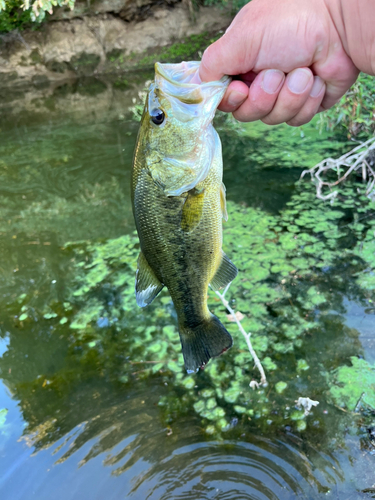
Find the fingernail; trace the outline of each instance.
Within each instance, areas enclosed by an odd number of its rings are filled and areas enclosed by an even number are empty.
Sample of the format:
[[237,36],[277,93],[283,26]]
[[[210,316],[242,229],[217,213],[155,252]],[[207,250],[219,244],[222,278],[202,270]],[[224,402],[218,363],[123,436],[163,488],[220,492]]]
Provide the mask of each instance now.
[[278,89],[280,85],[284,78],[284,73],[278,70],[267,70],[264,74],[263,78],[262,85],[263,90],[269,94],[274,94]]
[[248,96],[244,94],[234,90],[232,90],[229,95],[227,99],[228,104],[232,106],[238,107],[247,97]]
[[319,76],[315,76],[314,78],[314,82],[312,88],[310,92],[310,96],[313,97],[317,97],[320,93],[325,83]]
[[288,80],[287,84],[290,91],[296,94],[299,94],[304,92],[311,78],[311,72],[303,69],[297,69],[290,73],[287,79]]

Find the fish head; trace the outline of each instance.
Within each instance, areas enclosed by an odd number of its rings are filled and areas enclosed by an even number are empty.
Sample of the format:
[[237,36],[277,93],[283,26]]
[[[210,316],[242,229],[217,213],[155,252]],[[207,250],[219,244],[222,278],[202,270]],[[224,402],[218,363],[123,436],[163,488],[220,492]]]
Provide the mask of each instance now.
[[165,64],[155,63],[155,80],[150,86],[141,123],[144,150],[147,164],[153,178],[164,190],[168,196],[177,196],[191,189],[207,176],[215,149],[216,133],[211,125],[216,110],[230,81],[230,77],[224,77],[219,81],[214,82],[202,83],[198,76],[199,62],[190,62],[177,64]]

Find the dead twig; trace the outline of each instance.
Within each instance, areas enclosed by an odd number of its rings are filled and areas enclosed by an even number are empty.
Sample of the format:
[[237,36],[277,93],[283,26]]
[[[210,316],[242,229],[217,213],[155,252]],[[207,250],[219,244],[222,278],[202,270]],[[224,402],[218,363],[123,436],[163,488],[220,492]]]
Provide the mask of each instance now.
[[[333,191],[328,194],[323,194],[322,190],[326,187],[330,190],[348,178],[349,175],[355,171],[360,170],[364,181],[368,180],[366,190],[366,196],[371,196],[375,186],[375,172],[367,160],[368,155],[371,151],[375,151],[375,137],[373,137],[337,159],[329,158],[325,159],[312,168],[302,172],[301,179],[307,174],[310,174],[312,180],[316,181],[317,197],[323,200],[334,200],[338,194],[338,191]],[[322,179],[322,175],[331,170],[337,171],[338,180],[334,182],[327,182]],[[341,173],[344,168],[345,172],[342,176]]]
[[240,331],[244,337],[248,347],[250,353],[253,359],[255,364],[259,371],[261,376],[260,384],[255,381],[254,380],[250,382],[250,387],[254,389],[259,387],[261,385],[265,387],[268,385],[265,373],[261,363],[257,355],[252,346],[250,338],[251,333],[246,333],[240,321],[234,311],[230,306],[228,302],[225,298],[225,295],[229,288],[230,284],[224,289],[222,295],[219,291],[215,291],[216,295],[220,298],[223,304],[234,319]]
[[311,411],[312,407],[319,405],[319,402],[313,400],[308,397],[299,397],[297,401],[295,401],[297,407],[299,408],[303,407],[304,409],[304,414],[305,416],[309,415],[310,411]]

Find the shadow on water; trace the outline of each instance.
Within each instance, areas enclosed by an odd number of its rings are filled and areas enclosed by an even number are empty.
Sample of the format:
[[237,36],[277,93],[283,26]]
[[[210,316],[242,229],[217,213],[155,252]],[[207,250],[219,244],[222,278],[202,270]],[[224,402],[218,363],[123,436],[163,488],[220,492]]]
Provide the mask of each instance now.
[[[334,370],[350,364],[350,355],[372,361],[373,291],[358,286],[357,276],[369,276],[360,251],[372,242],[366,238],[373,211],[350,189],[341,196],[347,206],[342,212],[318,204],[312,190],[295,187],[301,169],[348,147],[340,138],[318,133],[314,124],[299,130],[259,125],[239,126],[220,116],[217,121],[222,140],[230,217],[223,239],[241,272],[233,293],[236,306],[248,317],[244,320],[267,370],[270,386],[253,392],[247,385],[257,374],[232,324],[236,347],[193,378],[184,374],[170,299],[165,292],[148,310],[135,310],[133,292],[134,264],[138,250],[130,208],[129,181],[133,147],[138,126],[130,110],[143,87],[144,74],[121,82],[96,80],[69,82],[57,88],[37,88],[12,105],[4,103],[0,134],[0,379],[0,497],[5,500],[100,498],[169,499],[261,499],[278,500],[335,498],[340,500],[372,498],[374,457],[367,433],[368,421],[332,398],[330,391]],[[306,419],[294,404],[301,394],[321,402]],[[225,312],[213,297],[209,305],[224,319]],[[363,223],[352,217],[357,208]],[[329,214],[330,224],[321,214]]]

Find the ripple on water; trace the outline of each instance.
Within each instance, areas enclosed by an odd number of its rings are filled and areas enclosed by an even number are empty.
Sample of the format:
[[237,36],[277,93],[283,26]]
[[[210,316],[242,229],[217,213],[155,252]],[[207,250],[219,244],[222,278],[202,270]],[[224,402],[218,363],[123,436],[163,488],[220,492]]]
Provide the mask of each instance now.
[[[126,497],[153,500],[159,499],[168,500],[203,500],[207,499],[224,500],[234,499],[239,500],[280,500],[316,498],[316,489],[328,491],[326,484],[318,484],[312,473],[313,468],[308,459],[288,444],[264,439],[257,444],[230,441],[201,443],[180,447],[164,458],[145,467],[143,462],[142,472],[139,471],[139,464],[135,463],[131,466],[134,472],[138,469],[138,473],[135,477],[130,470],[126,471],[129,477],[133,477],[132,485]],[[335,483],[338,478],[330,477]],[[324,460],[326,466],[330,463]]]

